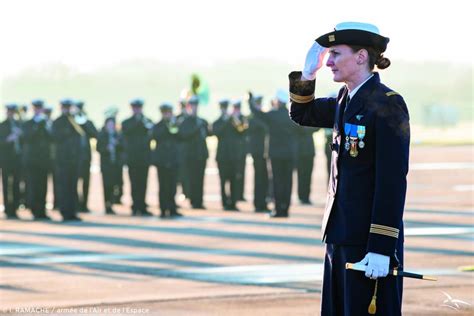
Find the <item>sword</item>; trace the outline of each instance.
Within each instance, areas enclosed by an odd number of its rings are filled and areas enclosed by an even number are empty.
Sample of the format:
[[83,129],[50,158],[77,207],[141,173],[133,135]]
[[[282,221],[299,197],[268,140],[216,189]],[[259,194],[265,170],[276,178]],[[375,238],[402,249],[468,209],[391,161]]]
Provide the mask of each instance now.
[[[398,277],[404,277],[418,279],[433,281],[437,281],[437,278],[430,276],[423,275],[396,269],[391,269],[387,274],[392,275]],[[346,263],[346,269],[365,272],[366,267],[365,265],[350,263]]]

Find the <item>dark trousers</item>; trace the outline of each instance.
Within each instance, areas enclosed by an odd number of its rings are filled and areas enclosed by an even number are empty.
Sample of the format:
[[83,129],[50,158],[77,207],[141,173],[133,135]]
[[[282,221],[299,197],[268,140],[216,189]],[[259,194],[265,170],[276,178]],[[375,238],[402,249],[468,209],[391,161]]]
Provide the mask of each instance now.
[[[324,267],[324,277],[322,290],[321,315],[349,316],[350,315],[368,315],[368,308],[373,296],[375,287],[375,281],[366,277],[364,272],[344,269],[346,262],[355,263],[363,259],[367,252],[365,246],[344,246],[331,244],[327,244]],[[376,308],[376,315],[401,315],[403,284],[403,278],[388,275],[386,278],[379,278],[377,291]],[[398,262],[403,265],[403,245],[401,245],[397,251]],[[394,259],[391,259],[391,264],[390,269],[397,265]]]
[[138,211],[146,211],[146,205],[145,201],[146,195],[147,181],[149,165],[147,164],[138,164],[136,165],[128,165],[128,171],[130,179],[132,198],[133,203],[132,208],[132,213],[134,214]]
[[165,215],[165,211],[169,211],[171,214],[176,213],[176,204],[175,199],[177,183],[178,169],[177,167],[173,168],[163,167],[157,167],[158,174],[159,188],[159,201],[161,213]]
[[114,203],[116,195],[115,192],[121,188],[122,182],[122,164],[107,162],[109,163],[101,163],[101,167],[103,186],[104,198],[104,202],[106,209],[110,209]]
[[85,161],[80,163],[78,176],[81,183],[80,187],[78,194],[78,200],[79,208],[83,210],[87,210],[88,195],[89,191],[90,177],[90,161]]
[[[220,180],[221,194],[221,198],[222,204],[224,208],[235,207],[238,199],[239,190],[238,173],[238,166],[239,162],[236,160],[230,160],[226,161],[217,161],[218,167]],[[226,189],[228,185],[229,189]]]
[[184,160],[185,159],[178,158],[180,159],[179,163],[178,172],[178,177],[177,181],[181,186],[181,192],[187,197],[185,198],[190,198],[190,188],[189,173],[189,169]]
[[287,215],[289,208],[291,200],[292,182],[292,174],[294,166],[294,162],[293,159],[280,159],[272,158],[271,161],[272,166],[273,182],[274,192],[275,206],[275,210],[277,214]]
[[46,206],[47,183],[49,168],[45,166],[37,166],[31,165],[26,167],[26,175],[28,191],[27,190],[28,195],[29,207],[31,210],[34,217],[46,217]]
[[58,202],[59,202],[59,208],[63,219],[68,219],[76,216],[78,204],[77,186],[78,178],[78,162],[73,162],[71,161],[66,163],[62,163],[57,166],[58,167],[56,175],[57,177],[58,193],[60,198]]
[[57,172],[57,167],[53,166],[50,170],[49,168],[49,174],[51,178],[53,186],[53,209],[59,209],[59,204],[60,197],[59,190],[59,186],[57,182],[57,177],[58,179]]
[[269,181],[268,176],[267,161],[264,157],[259,157],[253,156],[254,174],[254,205],[256,210],[263,210],[267,209],[266,199],[268,191],[268,183]]
[[198,208],[203,206],[203,197],[204,177],[206,162],[205,160],[194,159],[196,160],[187,160],[189,185],[190,195],[190,201],[192,206]]
[[2,176],[3,196],[5,211],[6,216],[15,216],[18,208],[20,200],[20,190],[19,185],[20,181],[19,177],[20,163],[2,167]]
[[311,189],[311,182],[314,160],[314,156],[303,156],[298,158],[297,165],[298,191],[298,194],[300,201],[308,203]]
[[244,200],[244,190],[245,178],[246,158],[246,154],[245,156],[238,160],[237,163],[236,175],[235,176],[237,195],[237,200]]

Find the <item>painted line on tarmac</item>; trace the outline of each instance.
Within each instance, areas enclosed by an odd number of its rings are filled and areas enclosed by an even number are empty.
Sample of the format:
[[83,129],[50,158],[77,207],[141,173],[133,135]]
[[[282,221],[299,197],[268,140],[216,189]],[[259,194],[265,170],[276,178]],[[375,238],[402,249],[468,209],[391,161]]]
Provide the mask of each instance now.
[[418,163],[410,164],[410,170],[455,170],[474,169],[474,163],[470,162],[442,162],[438,163]]
[[474,210],[465,210],[467,211],[459,210],[436,210],[416,209],[407,209],[406,208],[405,213],[423,213],[440,215],[455,216],[461,216],[474,217]]
[[171,264],[190,267],[213,267],[220,266],[212,263],[194,261],[171,258],[168,256],[144,254],[125,254],[115,253],[117,254],[104,253],[84,254],[79,251],[71,251],[70,254],[59,256],[38,257],[28,258],[12,258],[10,257],[4,258],[4,261],[12,263],[27,264],[41,264],[50,263],[55,264],[72,263],[95,262],[113,261],[118,260],[149,262],[167,264]]
[[457,191],[464,192],[474,191],[474,185],[468,184],[470,185],[457,185],[453,187],[453,190]]
[[452,227],[428,227],[406,228],[404,229],[405,236],[434,236],[453,235],[457,235],[474,234],[474,227],[458,227],[454,226]]
[[[260,258],[300,262],[314,262],[317,258],[310,256],[303,256],[283,254],[268,252],[264,252],[241,250],[232,249],[214,248],[173,243],[171,242],[163,243],[151,241],[140,240],[122,237],[85,234],[62,234],[26,232],[24,231],[19,232],[15,231],[1,230],[0,232],[4,233],[15,234],[23,236],[38,236],[58,239],[86,241],[90,242],[122,246],[153,249],[157,251],[168,250],[179,252],[187,252],[205,254],[210,254],[228,256]],[[314,244],[321,243],[319,240],[313,239]]]

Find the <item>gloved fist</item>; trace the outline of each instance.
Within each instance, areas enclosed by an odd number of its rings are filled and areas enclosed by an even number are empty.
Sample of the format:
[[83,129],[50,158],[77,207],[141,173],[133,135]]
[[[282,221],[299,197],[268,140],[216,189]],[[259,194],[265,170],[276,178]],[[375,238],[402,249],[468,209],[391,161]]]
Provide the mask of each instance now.
[[372,279],[376,279],[379,277],[386,277],[388,273],[389,269],[390,258],[391,257],[375,253],[369,252],[361,261],[356,264],[366,265],[365,276]]
[[316,72],[322,67],[323,60],[326,53],[327,53],[328,49],[320,45],[315,41],[309,50],[306,56],[305,65],[302,73],[303,75],[303,80],[314,80],[316,76]]

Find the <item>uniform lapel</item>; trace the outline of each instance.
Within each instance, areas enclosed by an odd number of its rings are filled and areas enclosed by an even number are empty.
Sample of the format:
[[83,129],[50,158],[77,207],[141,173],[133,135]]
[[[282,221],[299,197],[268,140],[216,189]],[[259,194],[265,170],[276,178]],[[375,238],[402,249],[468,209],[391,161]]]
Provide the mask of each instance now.
[[354,116],[359,113],[364,106],[365,101],[367,98],[373,91],[375,87],[380,81],[378,73],[374,73],[373,77],[366,82],[357,92],[351,100],[349,105],[348,105],[344,114],[343,121],[346,122],[350,120]]
[[347,88],[345,86],[343,91],[341,97],[338,101],[338,105],[337,110],[335,123],[336,125],[336,130],[340,132],[338,133],[341,134],[341,130],[343,125],[342,117],[343,119],[344,111],[345,107],[344,106],[347,98],[348,92]]

